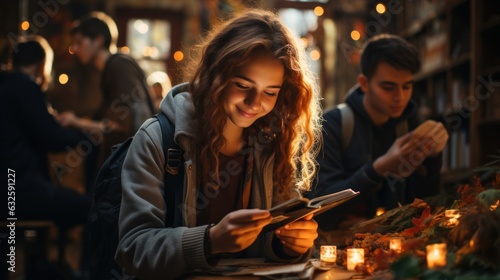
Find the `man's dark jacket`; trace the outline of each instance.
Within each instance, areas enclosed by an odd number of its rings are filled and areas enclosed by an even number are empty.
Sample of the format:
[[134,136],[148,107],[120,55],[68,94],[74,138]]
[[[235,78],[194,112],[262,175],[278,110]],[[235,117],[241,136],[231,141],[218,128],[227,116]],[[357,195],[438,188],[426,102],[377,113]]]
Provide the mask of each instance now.
[[434,195],[439,192],[441,162],[441,154],[426,159],[420,168],[404,160],[401,167],[404,171],[413,167],[416,171],[406,179],[398,179],[391,175],[384,177],[378,175],[373,168],[373,162],[387,152],[396,139],[396,125],[401,122],[407,121],[409,131],[415,129],[420,123],[417,116],[416,104],[411,100],[399,118],[391,118],[381,126],[376,126],[364,108],[363,101],[364,94],[358,86],[346,99],[346,104],[352,109],[354,116],[354,128],[350,142],[344,151],[342,147],[341,118],[339,108],[334,108],[324,113],[323,130],[323,148],[317,159],[319,163],[319,174],[317,183],[309,195],[310,197],[319,196],[350,188],[356,191],[360,191],[360,195],[349,202],[319,216],[317,220],[322,228],[331,228],[346,215],[354,214],[368,218],[374,217],[376,207],[382,207],[389,209],[396,207],[398,203],[405,204],[412,202],[414,198],[422,198]]
[[[44,95],[39,86],[26,75],[19,73],[6,73],[0,72],[0,106],[1,128],[2,134],[0,144],[0,164],[7,179],[7,169],[13,170],[12,174],[16,173],[13,187],[17,199],[16,210],[20,211],[29,207],[22,198],[26,196],[42,198],[51,193],[54,187],[50,177],[48,162],[48,152],[55,152],[64,151],[88,139],[82,132],[61,127],[47,109]],[[7,186],[1,191],[7,195]],[[2,210],[3,215],[6,210]]]

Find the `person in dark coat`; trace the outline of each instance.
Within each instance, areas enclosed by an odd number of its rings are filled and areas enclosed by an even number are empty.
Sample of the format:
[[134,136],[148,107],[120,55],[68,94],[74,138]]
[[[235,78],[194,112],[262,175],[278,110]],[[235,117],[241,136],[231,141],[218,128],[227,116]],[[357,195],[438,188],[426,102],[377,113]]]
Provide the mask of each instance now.
[[[101,12],[93,12],[88,16],[76,21],[74,27],[71,31],[73,42],[71,47],[79,61],[84,64],[90,64],[96,67],[101,74],[101,88],[103,95],[103,100],[96,113],[92,117],[92,121],[103,122],[106,129],[87,158],[85,169],[87,180],[87,191],[92,192],[95,178],[100,168],[111,152],[113,146],[122,142],[135,134],[144,121],[153,116],[158,110],[153,104],[143,71],[133,58],[125,54],[115,53],[118,34],[115,22],[107,15]],[[71,120],[75,118],[66,112],[65,118],[71,119],[66,123],[70,126],[80,126]]]
[[9,192],[9,201],[14,202],[12,208],[4,207],[2,211],[2,220],[8,217],[20,220],[33,219],[51,220],[62,227],[70,227],[74,225],[85,224],[90,206],[90,198],[71,189],[60,186],[53,182],[50,177],[48,162],[48,153],[65,151],[87,140],[86,135],[80,131],[71,129],[63,128],[48,111],[44,94],[41,87],[47,81],[44,69],[46,64],[53,63],[49,58],[46,62],[46,52],[38,40],[33,39],[28,41],[19,43],[15,46],[12,59],[13,65],[13,72],[0,72],[0,112],[2,137],[0,139],[1,166],[11,179],[7,190],[2,191],[2,196]]
[[[351,90],[346,99],[346,104],[352,112],[354,118],[351,138],[349,143],[342,143],[341,111],[337,107],[324,113],[323,129],[324,145],[317,159],[320,165],[317,186],[310,196],[319,196],[350,188],[361,192],[359,196],[344,204],[317,217],[321,229],[336,229],[340,222],[348,220],[352,217],[363,218],[374,218],[376,208],[392,209],[400,204],[411,203],[414,198],[423,198],[437,194],[440,186],[441,152],[449,136],[442,123],[437,123],[423,135],[415,138],[412,132],[420,123],[417,114],[417,105],[411,100],[414,75],[420,70],[421,64],[418,52],[412,45],[397,36],[382,34],[367,41],[361,55],[361,73],[358,77],[358,85]],[[402,122],[407,131],[398,136],[397,128]]]

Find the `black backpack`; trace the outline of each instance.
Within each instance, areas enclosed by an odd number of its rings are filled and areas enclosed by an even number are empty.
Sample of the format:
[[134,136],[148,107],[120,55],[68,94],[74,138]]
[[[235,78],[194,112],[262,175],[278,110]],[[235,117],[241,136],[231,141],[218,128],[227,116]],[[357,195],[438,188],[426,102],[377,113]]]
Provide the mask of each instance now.
[[[113,147],[113,151],[101,168],[97,176],[92,205],[90,210],[88,227],[90,235],[90,273],[91,279],[114,280],[122,279],[122,269],[114,260],[115,253],[118,243],[118,221],[122,195],[121,172],[123,163],[133,138],[132,137],[124,142]],[[173,226],[175,218],[174,204],[182,200],[184,173],[182,150],[173,140],[174,126],[162,112],[155,116],[161,124],[163,147],[166,161],[164,181],[175,187],[165,188],[165,199],[167,208],[166,226]]]

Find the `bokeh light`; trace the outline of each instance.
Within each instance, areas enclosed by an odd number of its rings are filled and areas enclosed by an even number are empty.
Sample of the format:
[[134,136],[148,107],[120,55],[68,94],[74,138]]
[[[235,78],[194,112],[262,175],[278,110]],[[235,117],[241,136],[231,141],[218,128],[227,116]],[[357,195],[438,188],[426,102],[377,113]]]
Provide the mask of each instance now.
[[382,14],[386,12],[386,8],[384,4],[380,3],[376,5],[376,11],[380,14]]
[[361,35],[359,31],[355,30],[354,29],[351,33],[351,38],[355,41],[359,40],[361,37]]
[[182,61],[184,59],[184,55],[183,52],[179,51],[176,51],[173,56],[175,61]]
[[59,83],[63,85],[66,84],[69,80],[69,79],[68,75],[63,73],[64,74],[60,74],[58,78]]

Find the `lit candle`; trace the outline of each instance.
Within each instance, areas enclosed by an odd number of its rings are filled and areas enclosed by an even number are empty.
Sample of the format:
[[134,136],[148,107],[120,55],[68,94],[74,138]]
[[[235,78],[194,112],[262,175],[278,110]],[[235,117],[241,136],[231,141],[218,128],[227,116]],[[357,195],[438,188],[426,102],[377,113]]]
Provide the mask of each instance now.
[[403,238],[401,237],[391,237],[389,246],[390,250],[394,251],[398,253],[400,253],[402,250],[402,244]]
[[445,210],[445,217],[447,217],[448,218],[447,225],[453,227],[453,226],[457,226],[459,222],[458,219],[460,216],[459,210],[457,209],[448,209],[450,210]]
[[336,262],[336,246],[326,245],[322,245],[320,248],[320,256],[321,266],[328,267],[330,267],[335,266]]
[[363,264],[364,262],[364,249],[362,248],[349,248],[351,249],[347,249],[347,270],[352,271],[354,271],[357,264]]
[[383,207],[378,207],[376,210],[376,216],[379,216],[385,213],[385,208]]
[[500,204],[500,199],[498,200],[490,206],[490,209],[491,211],[495,211],[498,207]]
[[445,243],[440,243],[436,244],[431,244],[426,246],[427,260],[427,264],[428,268],[433,268],[442,267],[446,266],[446,255],[447,251]]

